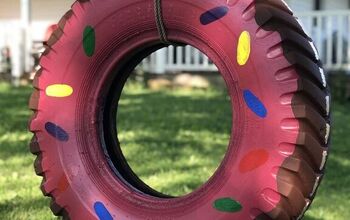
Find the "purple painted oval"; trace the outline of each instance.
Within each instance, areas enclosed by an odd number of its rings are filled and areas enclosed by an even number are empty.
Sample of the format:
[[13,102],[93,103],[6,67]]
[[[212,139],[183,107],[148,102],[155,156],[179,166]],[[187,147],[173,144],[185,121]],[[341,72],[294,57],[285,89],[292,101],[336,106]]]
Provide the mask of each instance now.
[[67,132],[63,129],[57,125],[51,122],[47,122],[45,125],[45,128],[48,133],[55,138],[59,140],[59,141],[66,142],[69,140],[69,136]]
[[228,13],[229,9],[228,7],[224,6],[220,6],[218,7],[217,7],[207,11],[200,16],[200,21],[202,25],[207,25],[216,21],[222,18]]

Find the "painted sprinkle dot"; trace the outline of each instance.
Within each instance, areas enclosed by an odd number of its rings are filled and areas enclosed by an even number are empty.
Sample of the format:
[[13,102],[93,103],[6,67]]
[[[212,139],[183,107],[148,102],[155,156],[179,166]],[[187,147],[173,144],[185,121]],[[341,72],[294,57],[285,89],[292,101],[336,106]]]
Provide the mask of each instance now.
[[237,49],[237,60],[238,64],[242,66],[246,64],[249,59],[251,51],[251,38],[249,32],[245,31],[243,32],[242,32],[239,38]]
[[66,131],[65,132],[62,128],[51,122],[47,122],[45,125],[45,128],[48,133],[52,136],[60,141],[65,142],[67,142],[69,140],[69,136]]
[[244,99],[246,103],[249,108],[250,109],[258,116],[262,118],[265,118],[267,115],[267,111],[264,105],[259,99],[259,98],[254,95],[250,90],[245,90],[244,93]]
[[71,86],[63,84],[55,84],[47,87],[45,91],[47,96],[52,97],[56,97],[61,98],[71,96],[73,92],[73,88]]
[[99,218],[99,220],[113,220],[113,218],[109,211],[107,209],[104,205],[104,204],[100,202],[96,202],[94,205],[94,208],[95,212]]
[[267,151],[263,149],[257,149],[259,150],[255,150],[251,151],[242,158],[239,164],[239,171],[242,173],[246,173],[254,170],[260,167],[266,163],[268,161],[269,155]]
[[207,25],[212,23],[222,18],[228,13],[229,9],[229,8],[225,6],[221,6],[212,9],[208,11],[207,11],[200,16],[200,21],[202,25]]
[[95,51],[95,47],[96,41],[95,31],[93,27],[89,26],[87,26],[84,31],[83,36],[83,45],[85,53],[88,57],[92,57]]
[[229,212],[231,213],[238,212],[243,209],[240,203],[230,198],[220,198],[215,201],[213,205],[216,210],[223,212]]

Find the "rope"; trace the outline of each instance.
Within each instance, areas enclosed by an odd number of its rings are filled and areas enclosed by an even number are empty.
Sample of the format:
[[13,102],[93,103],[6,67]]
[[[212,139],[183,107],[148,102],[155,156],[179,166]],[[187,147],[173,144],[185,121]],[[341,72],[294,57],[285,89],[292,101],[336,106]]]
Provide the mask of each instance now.
[[162,43],[170,45],[172,43],[167,39],[167,35],[164,23],[163,21],[162,10],[161,4],[161,0],[154,0],[154,6],[156,21],[156,23],[159,35],[160,35],[160,39]]

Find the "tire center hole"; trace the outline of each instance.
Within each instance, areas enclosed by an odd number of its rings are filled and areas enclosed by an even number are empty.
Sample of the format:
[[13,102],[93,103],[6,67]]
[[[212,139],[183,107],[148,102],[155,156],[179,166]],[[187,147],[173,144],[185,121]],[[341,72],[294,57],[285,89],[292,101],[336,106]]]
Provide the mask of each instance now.
[[[211,68],[215,70],[215,65],[203,54],[194,48],[187,46],[183,47],[164,48],[147,57],[134,71],[129,78],[123,90],[118,106],[116,125],[118,139],[122,153],[130,167],[140,180],[154,190],[170,197],[177,197],[186,195],[197,189],[210,178],[219,166],[225,155],[231,134],[232,118],[231,102],[223,79],[217,71],[208,72]],[[155,59],[160,57],[158,53],[166,54],[165,65],[171,64],[181,66],[197,66],[204,70],[190,73],[185,72],[158,74],[150,73],[152,69],[150,63],[156,63]]]

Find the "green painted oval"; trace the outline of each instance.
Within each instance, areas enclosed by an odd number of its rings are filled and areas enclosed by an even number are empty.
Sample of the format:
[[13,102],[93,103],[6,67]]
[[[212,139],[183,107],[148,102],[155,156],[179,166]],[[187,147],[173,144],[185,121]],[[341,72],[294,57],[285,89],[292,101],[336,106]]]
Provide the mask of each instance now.
[[88,57],[92,57],[95,51],[95,47],[96,41],[95,31],[93,27],[89,26],[88,26],[84,29],[83,38],[83,45],[85,53]]
[[220,198],[215,201],[213,205],[216,210],[223,212],[229,212],[231,213],[238,212],[242,210],[242,206],[239,202],[234,200],[230,198]]

